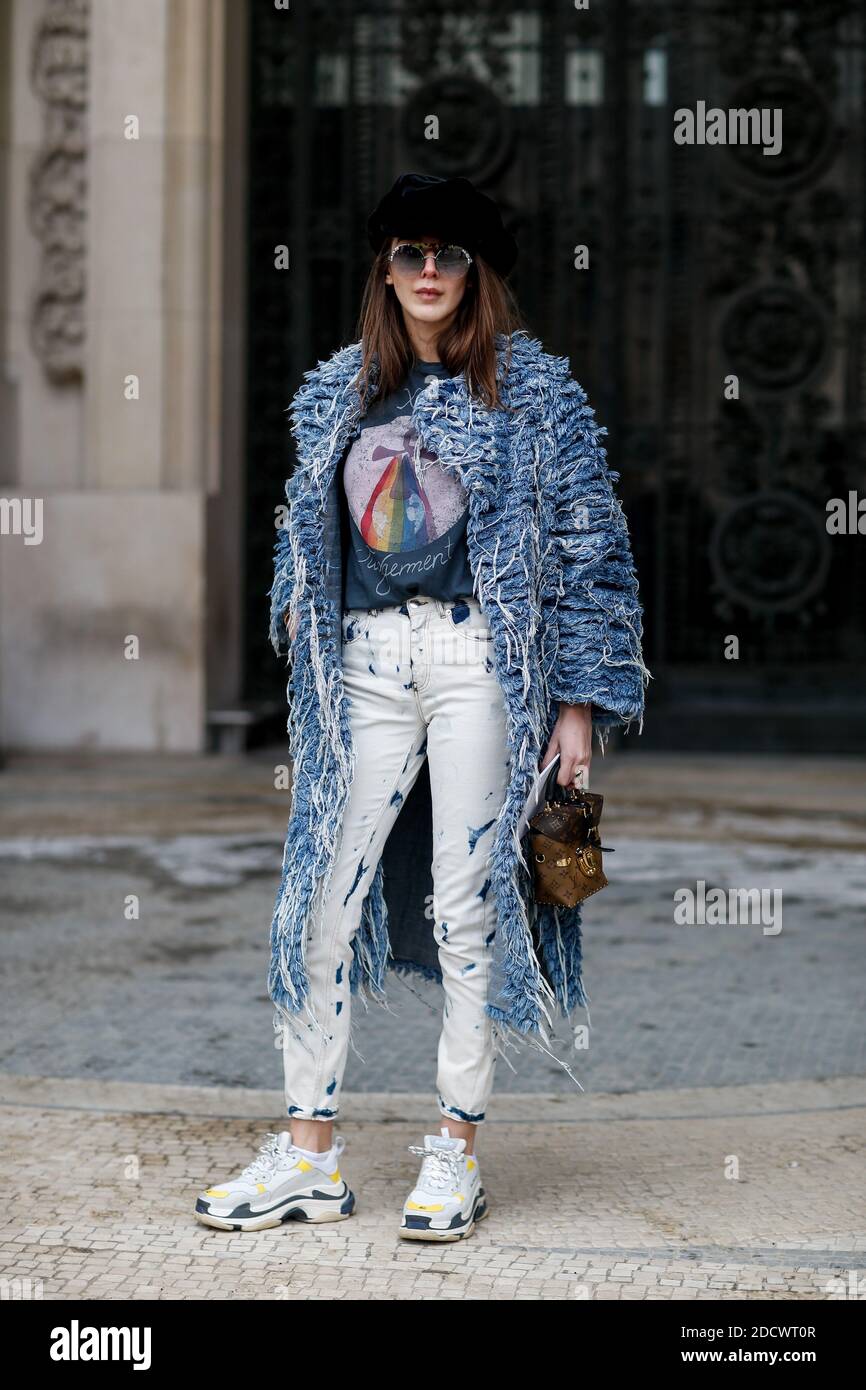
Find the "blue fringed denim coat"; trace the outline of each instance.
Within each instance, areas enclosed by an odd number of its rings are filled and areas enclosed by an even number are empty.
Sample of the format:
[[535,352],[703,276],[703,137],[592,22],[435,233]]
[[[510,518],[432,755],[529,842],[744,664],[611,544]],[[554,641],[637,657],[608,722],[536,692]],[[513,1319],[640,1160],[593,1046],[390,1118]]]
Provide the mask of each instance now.
[[[491,410],[469,397],[463,377],[433,379],[414,405],[413,422],[421,447],[433,451],[469,492],[467,543],[475,591],[491,629],[496,674],[505,698],[512,777],[497,822],[488,870],[497,913],[487,1012],[494,1021],[495,1044],[525,1042],[553,1056],[548,1029],[557,1006],[565,1017],[587,1002],[581,974],[580,910],[537,905],[514,832],[562,702],[593,704],[593,724],[603,744],[611,725],[642,724],[646,671],[641,654],[642,620],[627,526],[599,438],[608,431],[597,426],[584,390],[571,376],[569,361],[546,353],[539,342],[520,332],[511,335],[511,365],[505,370],[509,339],[497,338],[503,408]],[[289,752],[293,762],[292,804],[271,931],[269,985],[279,1048],[285,1019],[302,1010],[308,985],[304,960],[305,922],[333,862],[355,762],[341,667],[341,538],[340,462],[363,417],[354,380],[361,364],[361,344],[356,342],[308,371],[289,408],[298,457],[278,520],[269,632],[274,649],[288,654]],[[429,776],[419,776],[402,809],[365,898],[353,948],[350,989],[385,1006],[386,968],[441,981],[430,913],[432,844]],[[291,641],[285,619],[298,622]]]

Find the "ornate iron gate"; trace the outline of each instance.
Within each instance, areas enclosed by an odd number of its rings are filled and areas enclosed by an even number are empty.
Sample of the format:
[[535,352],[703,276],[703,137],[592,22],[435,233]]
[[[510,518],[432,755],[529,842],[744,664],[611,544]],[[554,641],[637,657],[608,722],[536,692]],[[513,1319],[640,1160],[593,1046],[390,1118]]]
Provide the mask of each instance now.
[[[353,338],[359,296],[370,258],[363,227],[367,212],[401,169],[464,174],[495,195],[522,248],[513,283],[530,329],[552,350],[567,354],[609,434],[606,443],[630,521],[646,613],[647,660],[655,676],[644,739],[684,746],[866,746],[863,691],[863,536],[827,533],[826,504],[863,485],[866,291],[864,244],[864,9],[859,0],[816,0],[810,5],[712,0],[596,0],[586,13],[561,0],[485,0],[420,7],[394,0],[300,0],[285,12],[268,0],[251,0],[249,424],[247,694],[273,694],[280,681],[266,638],[265,595],[270,582],[273,513],[292,459],[285,410],[304,370]],[[782,152],[767,156],[756,144],[676,144],[673,135],[675,110],[705,107],[781,109]],[[589,269],[575,269],[575,247],[589,247]],[[439,140],[425,139],[425,119],[438,116]],[[289,249],[289,269],[275,268],[275,247]],[[730,373],[739,381],[739,399],[726,398]]]

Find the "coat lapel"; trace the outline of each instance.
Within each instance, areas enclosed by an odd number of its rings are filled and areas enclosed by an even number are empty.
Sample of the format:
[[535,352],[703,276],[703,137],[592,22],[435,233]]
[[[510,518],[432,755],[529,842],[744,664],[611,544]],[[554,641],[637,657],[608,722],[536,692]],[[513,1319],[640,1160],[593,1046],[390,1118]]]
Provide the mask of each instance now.
[[483,501],[496,493],[501,461],[496,414],[470,398],[463,374],[444,380],[435,377],[416,400],[413,412],[413,423],[418,439],[417,448],[434,452],[442,468],[458,477],[469,496],[470,517],[474,519],[484,510]]
[[362,417],[358,393],[351,383],[361,364],[360,344],[356,344],[340,352],[327,362],[308,373],[291,406],[292,428],[297,443],[298,465],[297,471],[303,475],[304,488],[298,490],[299,501],[301,493],[312,494],[322,505],[344,450],[359,431]]

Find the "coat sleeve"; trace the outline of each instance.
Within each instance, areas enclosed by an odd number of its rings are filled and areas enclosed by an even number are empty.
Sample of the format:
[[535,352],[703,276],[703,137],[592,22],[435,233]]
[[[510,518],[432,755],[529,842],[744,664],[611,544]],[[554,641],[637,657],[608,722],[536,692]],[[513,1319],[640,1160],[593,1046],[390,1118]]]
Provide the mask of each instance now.
[[571,704],[593,703],[593,723],[600,726],[627,725],[637,719],[642,727],[645,688],[651,676],[642,659],[642,613],[626,520],[613,486],[620,476],[607,468],[606,451],[599,441],[608,431],[598,426],[582,386],[570,377],[557,386],[554,404],[555,431],[553,501],[551,534],[556,582],[550,621],[555,626],[555,653],[549,689],[552,699]]

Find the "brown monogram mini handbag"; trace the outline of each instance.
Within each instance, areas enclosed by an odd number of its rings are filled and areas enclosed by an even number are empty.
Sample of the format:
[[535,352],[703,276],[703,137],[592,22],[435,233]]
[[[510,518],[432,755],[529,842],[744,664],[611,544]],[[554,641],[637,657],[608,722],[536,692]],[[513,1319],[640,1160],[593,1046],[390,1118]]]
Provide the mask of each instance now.
[[556,782],[557,764],[553,763],[546,784],[544,805],[528,821],[528,834],[533,871],[535,900],[539,903],[573,907],[609,884],[603,867],[602,852],[614,852],[601,844],[599,825],[603,806],[602,795],[577,788],[563,787]]

